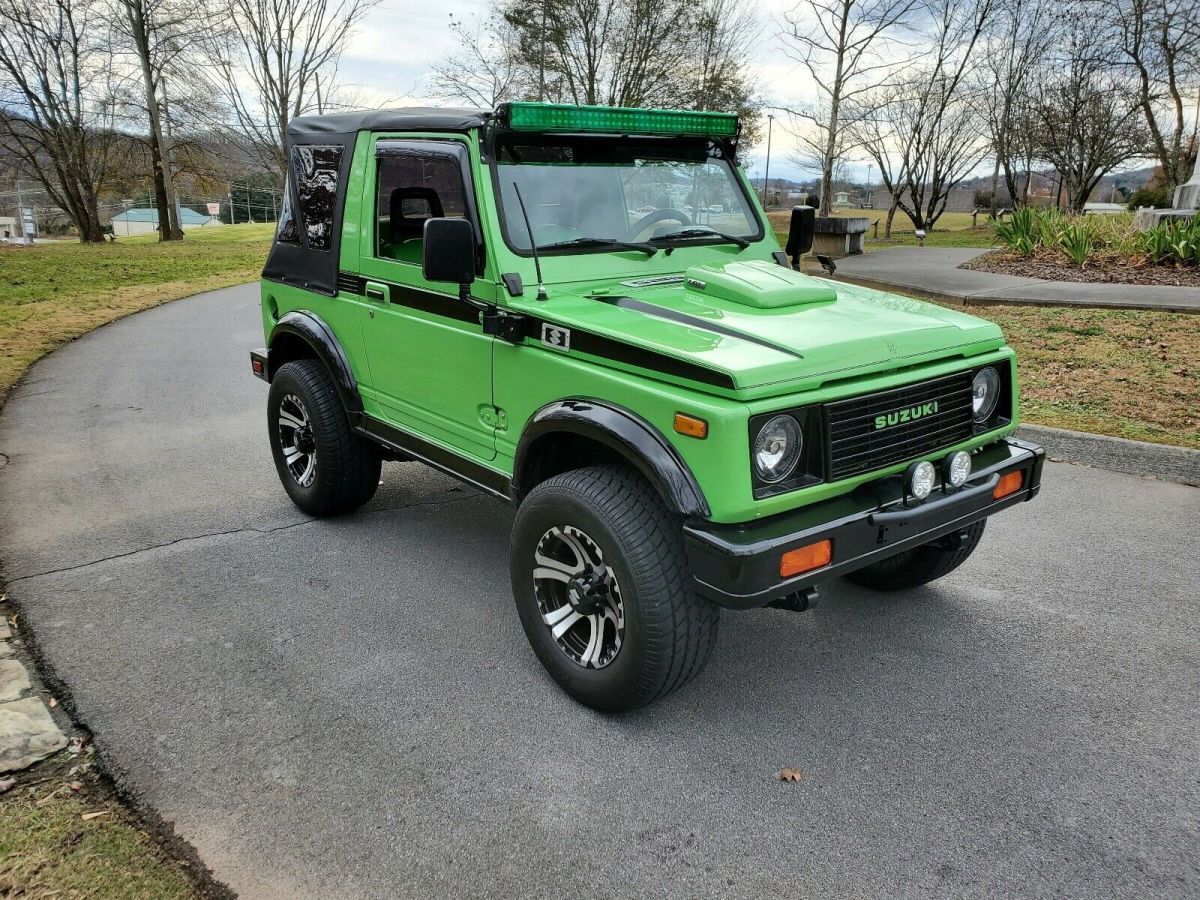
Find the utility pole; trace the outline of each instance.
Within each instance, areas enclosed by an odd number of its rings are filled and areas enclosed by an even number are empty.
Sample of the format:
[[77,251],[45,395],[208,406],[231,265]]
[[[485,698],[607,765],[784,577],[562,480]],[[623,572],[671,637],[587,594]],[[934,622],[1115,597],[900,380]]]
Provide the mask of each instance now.
[[768,184],[769,168],[771,148],[771,139],[774,114],[768,114],[768,141],[763,181],[763,205],[765,210],[768,204],[767,193],[768,195]]

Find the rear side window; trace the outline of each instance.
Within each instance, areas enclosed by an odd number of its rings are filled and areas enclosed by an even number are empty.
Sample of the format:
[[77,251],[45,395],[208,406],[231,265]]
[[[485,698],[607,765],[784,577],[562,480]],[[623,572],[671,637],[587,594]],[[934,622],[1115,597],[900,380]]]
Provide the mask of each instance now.
[[338,187],[338,179],[343,150],[342,146],[308,145],[300,145],[292,147],[291,168],[295,180],[302,230],[309,250],[329,251],[333,241],[333,225]]
[[297,224],[293,210],[291,195],[290,183],[285,181],[283,196],[283,203],[277,228],[276,240],[283,243],[300,244],[300,239]]

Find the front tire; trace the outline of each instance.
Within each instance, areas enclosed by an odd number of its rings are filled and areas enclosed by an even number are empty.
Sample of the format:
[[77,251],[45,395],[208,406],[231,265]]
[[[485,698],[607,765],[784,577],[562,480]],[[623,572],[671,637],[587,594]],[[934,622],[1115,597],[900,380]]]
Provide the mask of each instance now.
[[346,412],[335,387],[323,365],[315,359],[301,359],[282,365],[272,379],[268,399],[268,427],[272,453],[281,482],[296,506],[310,515],[321,517],[349,512],[371,499],[378,486],[381,469],[381,456],[378,446],[351,431]]
[[603,712],[619,712],[643,706],[686,684],[702,671],[716,642],[720,608],[690,591],[686,556],[678,530],[652,487],[630,468],[605,465],[574,470],[551,478],[534,488],[518,510],[510,544],[510,568],[513,592],[521,622],[538,659],[561,687],[579,702]]
[[965,539],[949,547],[944,539],[917,547],[850,573],[845,576],[848,581],[864,587],[887,592],[911,589],[923,585],[940,578],[957,568],[969,557],[981,540],[986,522],[986,518],[967,527]]

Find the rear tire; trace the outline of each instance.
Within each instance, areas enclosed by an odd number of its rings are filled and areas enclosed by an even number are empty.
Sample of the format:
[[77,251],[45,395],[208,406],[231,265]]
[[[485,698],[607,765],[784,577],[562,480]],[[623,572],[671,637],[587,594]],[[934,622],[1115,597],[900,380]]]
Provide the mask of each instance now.
[[302,359],[281,365],[272,380],[268,397],[268,427],[271,449],[281,482],[296,506],[310,515],[324,517],[352,511],[372,498],[378,486],[381,469],[381,456],[378,446],[351,431],[345,409],[336,388],[322,364],[315,359]]
[[968,526],[966,539],[956,547],[947,548],[943,540],[920,546],[847,574],[845,578],[854,584],[880,591],[898,591],[914,588],[940,578],[957,568],[969,557],[981,540],[986,523],[985,519]]
[[538,659],[561,687],[579,702],[603,712],[619,712],[643,706],[686,684],[700,673],[711,654],[718,632],[720,608],[690,590],[687,561],[677,523],[673,522],[654,489],[631,468],[607,465],[578,469],[550,478],[532,490],[518,510],[510,544],[510,568],[513,592],[521,622]]

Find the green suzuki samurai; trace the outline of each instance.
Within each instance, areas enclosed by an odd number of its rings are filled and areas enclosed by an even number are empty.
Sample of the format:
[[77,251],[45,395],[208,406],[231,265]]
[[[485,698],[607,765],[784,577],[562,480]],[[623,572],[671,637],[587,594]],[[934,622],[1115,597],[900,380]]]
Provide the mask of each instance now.
[[287,197],[260,287],[267,348],[251,352],[252,372],[269,382],[267,430],[279,477],[296,506],[315,517],[350,512],[375,494],[383,460],[418,460],[517,505],[508,560],[517,612],[539,661],[569,694],[591,707],[614,712],[647,704],[700,673],[715,643],[721,607],[807,609],[820,583],[837,575],[876,590],[905,590],[941,577],[963,563],[981,540],[987,517],[1038,493],[1044,452],[1013,437],[1018,405],[1015,358],[996,325],[936,305],[800,274],[799,257],[812,246],[813,210],[794,209],[786,253],[779,246],[737,160],[739,120],[726,114],[509,103],[494,110],[404,109],[297,118],[289,127]]

